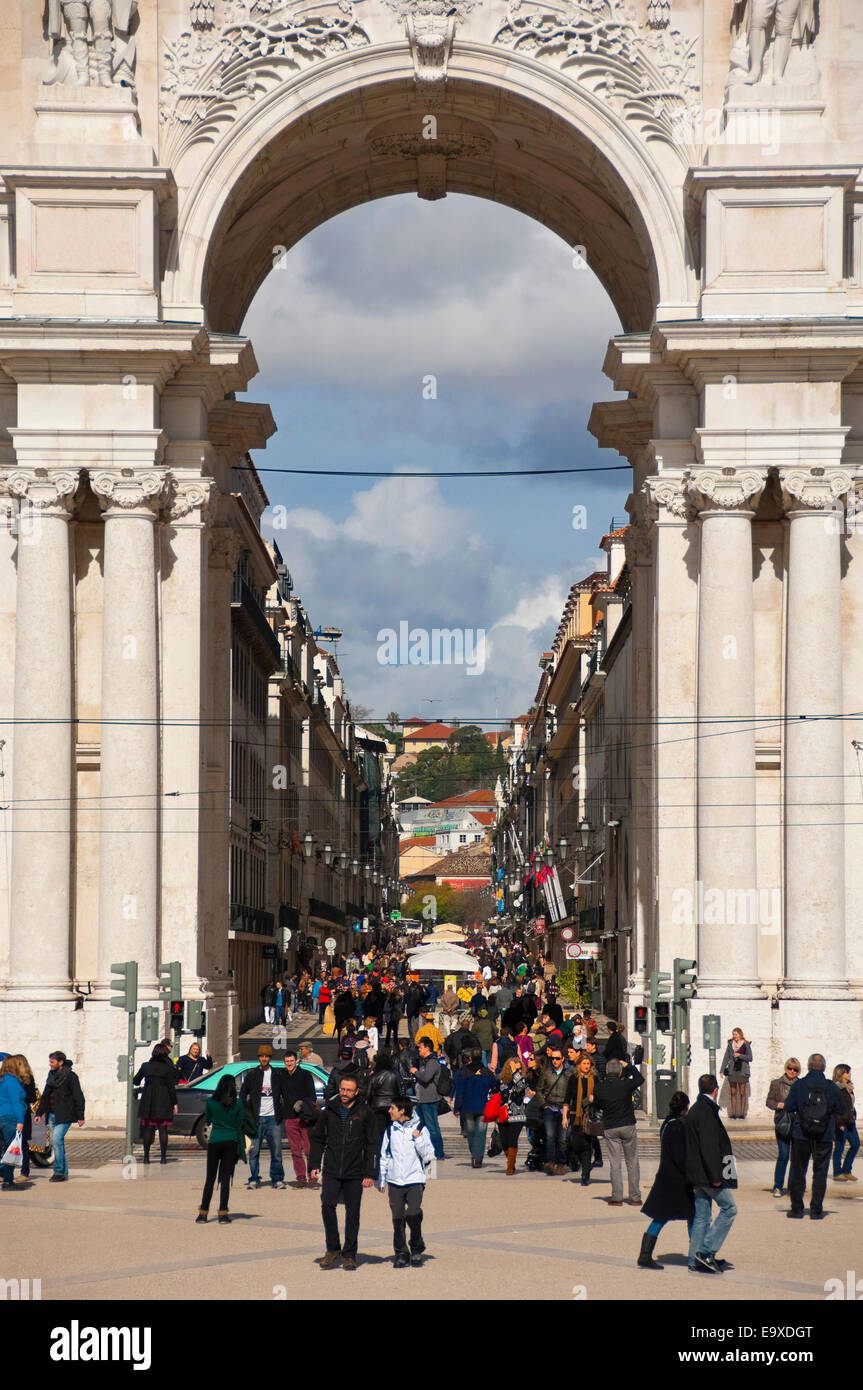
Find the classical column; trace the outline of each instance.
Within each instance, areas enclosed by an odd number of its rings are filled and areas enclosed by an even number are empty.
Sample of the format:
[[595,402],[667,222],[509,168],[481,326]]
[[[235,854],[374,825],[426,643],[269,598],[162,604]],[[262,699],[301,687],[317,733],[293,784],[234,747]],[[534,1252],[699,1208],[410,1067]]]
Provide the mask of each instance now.
[[785,763],[785,911],[786,943],[784,996],[806,998],[835,997],[846,992],[844,846],[844,728],[842,714],[841,514],[837,515],[837,504],[852,482],[851,472],[835,468],[813,467],[779,471],[788,522]]
[[653,821],[652,752],[649,733],[652,704],[651,669],[651,639],[653,544],[649,503],[644,493],[636,493],[626,503],[631,519],[624,538],[632,585],[632,686],[630,706],[632,714],[632,785],[630,831],[630,862],[633,866],[634,890],[633,910],[634,920],[631,993],[638,1003],[642,1003],[648,975],[648,952],[654,896],[651,831]]
[[77,469],[26,467],[7,473],[4,487],[18,503],[16,639],[15,643],[12,880],[11,987],[6,996],[50,1000],[70,997],[70,959],[71,811],[73,755],[70,519],[80,474]]
[[157,648],[157,567],[155,533],[158,512],[170,488],[165,473],[154,468],[114,468],[93,472],[90,485],[104,511],[104,542],[101,782],[101,834],[99,888],[99,981],[107,981],[113,961],[136,960],[139,967],[139,989],[151,991],[155,984],[158,931],[159,735],[159,678]]
[[696,890],[698,982],[700,995],[758,997],[758,889],[755,822],[755,710],[752,519],[767,478],[761,471],[728,468],[699,470],[689,474],[687,491],[698,513],[700,532],[698,633],[697,817],[698,833],[698,877]]

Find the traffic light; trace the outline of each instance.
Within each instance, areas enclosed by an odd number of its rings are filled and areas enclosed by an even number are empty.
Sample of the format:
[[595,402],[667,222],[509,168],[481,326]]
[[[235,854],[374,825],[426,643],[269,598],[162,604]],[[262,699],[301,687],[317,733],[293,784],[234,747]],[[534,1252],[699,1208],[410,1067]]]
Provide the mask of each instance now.
[[111,1005],[122,1009],[128,1013],[134,1014],[137,1009],[137,999],[138,967],[137,962],[126,962],[111,965],[111,974],[120,978],[111,981],[111,988],[114,992],[110,1001]]
[[675,958],[673,964],[673,998],[675,1003],[680,1003],[695,996],[696,990],[696,972],[697,961],[692,959]]
[[660,1066],[664,1065],[666,1056],[666,1045],[658,1042],[655,1047],[655,1056],[654,1060],[656,1065]]
[[658,1032],[671,1032],[671,1003],[667,1000],[658,1000],[654,1006],[655,1018],[655,1025]]
[[146,1006],[141,1009],[141,1042],[151,1042],[157,1040],[160,1034],[159,1023],[160,1009],[156,1006]]
[[691,1062],[691,1044],[682,1040],[679,1045],[678,1056],[679,1064],[688,1066]]
[[118,1082],[124,1083],[128,1081],[129,1070],[128,1063],[128,1054],[122,1054],[117,1056],[117,1078]]
[[653,1007],[658,1000],[669,996],[669,988],[668,983],[671,979],[671,972],[666,972],[652,971],[650,977],[650,1002]]
[[182,999],[182,985],[181,962],[160,963],[158,970],[159,976],[159,991],[163,998],[167,999],[172,1003]]
[[204,1025],[204,1005],[202,1000],[189,1000],[187,1006],[187,1023],[188,1029],[192,1032],[203,1031]]
[[635,1010],[634,1027],[636,1032],[643,1034],[648,1031],[648,1010],[646,1006],[636,1006]]
[[172,1000],[170,1007],[170,1023],[172,1030],[182,1032],[184,1027],[184,1005],[182,1000]]

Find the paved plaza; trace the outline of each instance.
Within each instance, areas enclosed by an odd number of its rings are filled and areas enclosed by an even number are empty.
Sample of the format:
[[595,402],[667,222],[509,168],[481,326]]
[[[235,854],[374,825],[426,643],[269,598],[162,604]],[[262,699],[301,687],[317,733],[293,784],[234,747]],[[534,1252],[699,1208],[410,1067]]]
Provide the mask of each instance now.
[[[49,1172],[34,1170],[29,1191],[4,1196],[0,1212],[3,1278],[42,1279],[42,1300],[158,1300],[167,1296],[231,1299],[472,1299],[500,1297],[502,1284],[528,1298],[607,1300],[611,1299],[824,1301],[826,1280],[841,1279],[859,1266],[863,1237],[863,1189],[829,1183],[823,1223],[787,1221],[787,1201],[770,1197],[771,1162],[740,1158],[739,1216],[722,1252],[736,1267],[720,1277],[688,1273],[684,1224],[675,1222],[660,1236],[657,1255],[666,1265],[662,1274],[639,1270],[634,1264],[647,1219],[635,1207],[609,1208],[605,1200],[610,1190],[607,1165],[584,1190],[576,1177],[553,1178],[523,1170],[506,1179],[500,1157],[475,1172],[455,1121],[450,1116],[443,1125],[447,1159],[426,1191],[424,1233],[429,1253],[423,1268],[395,1271],[392,1266],[392,1227],[387,1201],[376,1189],[363,1194],[358,1272],[319,1270],[324,1247],[319,1194],[305,1189],[245,1191],[247,1168],[241,1164],[231,1199],[232,1224],[219,1227],[213,1214],[206,1227],[194,1225],[204,1174],[204,1154],[189,1147],[173,1149],[167,1166],[135,1164],[133,1177],[117,1158],[94,1168],[76,1167],[77,1144],[69,1144],[71,1178],[67,1184],[49,1184]],[[658,1162],[655,1153],[642,1162],[642,1194],[646,1195]]]

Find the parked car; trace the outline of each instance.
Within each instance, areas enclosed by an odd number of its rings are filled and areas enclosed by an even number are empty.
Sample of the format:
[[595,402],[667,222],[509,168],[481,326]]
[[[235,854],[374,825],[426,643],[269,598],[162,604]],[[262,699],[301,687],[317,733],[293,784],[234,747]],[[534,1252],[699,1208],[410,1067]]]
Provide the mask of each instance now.
[[[177,1088],[177,1113],[173,1118],[170,1132],[179,1136],[195,1137],[200,1145],[205,1148],[207,1143],[207,1129],[205,1125],[205,1102],[213,1095],[221,1077],[227,1074],[236,1077],[239,1092],[244,1074],[258,1066],[257,1061],[240,1061],[217,1068],[195,1082]],[[317,1104],[324,1106],[324,1090],[328,1077],[327,1071],[314,1065],[301,1062],[299,1068],[313,1075]],[[283,1061],[273,1060],[271,1065],[277,1069],[285,1067]]]

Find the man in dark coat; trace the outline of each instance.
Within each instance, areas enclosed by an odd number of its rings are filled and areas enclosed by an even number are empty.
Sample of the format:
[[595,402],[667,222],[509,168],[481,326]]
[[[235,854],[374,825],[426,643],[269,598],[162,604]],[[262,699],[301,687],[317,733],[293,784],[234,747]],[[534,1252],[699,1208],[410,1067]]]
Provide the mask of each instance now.
[[789,1189],[791,1205],[788,1218],[802,1219],[804,1215],[804,1198],[809,1160],[814,1160],[810,1204],[810,1218],[818,1220],[823,1218],[823,1202],[826,1189],[829,1161],[835,1138],[836,1117],[844,1113],[843,1094],[833,1081],[828,1081],[825,1074],[826,1062],[823,1054],[813,1054],[808,1058],[806,1075],[798,1078],[790,1088],[785,1104],[785,1110],[792,1115],[791,1154]]
[[618,1060],[625,1064],[629,1061],[628,1048],[623,1034],[615,1023],[609,1021],[609,1036],[604,1045],[603,1054],[606,1062],[613,1060]]
[[285,1070],[282,1079],[283,1097],[287,1113],[285,1127],[293,1163],[296,1183],[299,1188],[307,1187],[306,1161],[310,1151],[309,1125],[316,1120],[317,1112],[316,1097],[313,1073],[299,1065],[296,1052],[291,1049],[285,1052]]
[[[736,1168],[731,1142],[719,1115],[717,1078],[710,1073],[699,1077],[699,1097],[686,1115],[686,1178],[692,1184],[695,1212],[690,1237],[688,1268],[693,1271],[715,1274],[731,1267],[727,1261],[716,1259],[738,1211],[731,1191],[738,1186]],[[719,1210],[711,1227],[711,1205],[714,1200]]]
[[[345,1074],[339,1084],[338,1096],[329,1101],[317,1122],[311,1136],[309,1163],[311,1179],[318,1179],[324,1159],[321,1200],[327,1250],[320,1267],[329,1270],[342,1258],[345,1270],[355,1270],[360,1219],[360,1207],[363,1189],[373,1186],[377,1154],[377,1129],[372,1112],[359,1100],[356,1078]],[[345,1236],[344,1247],[340,1243],[336,1207],[343,1200],[346,1208]]]
[[266,1142],[270,1152],[270,1181],[274,1189],[284,1190],[284,1171],[282,1157],[282,1138],[284,1121],[290,1116],[284,1092],[285,1071],[271,1066],[272,1048],[267,1044],[260,1044],[258,1051],[258,1068],[246,1072],[241,1085],[240,1098],[250,1113],[257,1128],[257,1135],[249,1151],[250,1172],[247,1187],[260,1188],[259,1164],[262,1145]]
[[73,1122],[83,1127],[85,1112],[85,1102],[79,1081],[65,1053],[58,1051],[49,1055],[49,1072],[36,1111],[36,1116],[47,1116],[54,1158],[54,1171],[51,1181],[65,1181],[69,1176],[64,1142],[66,1133]]

